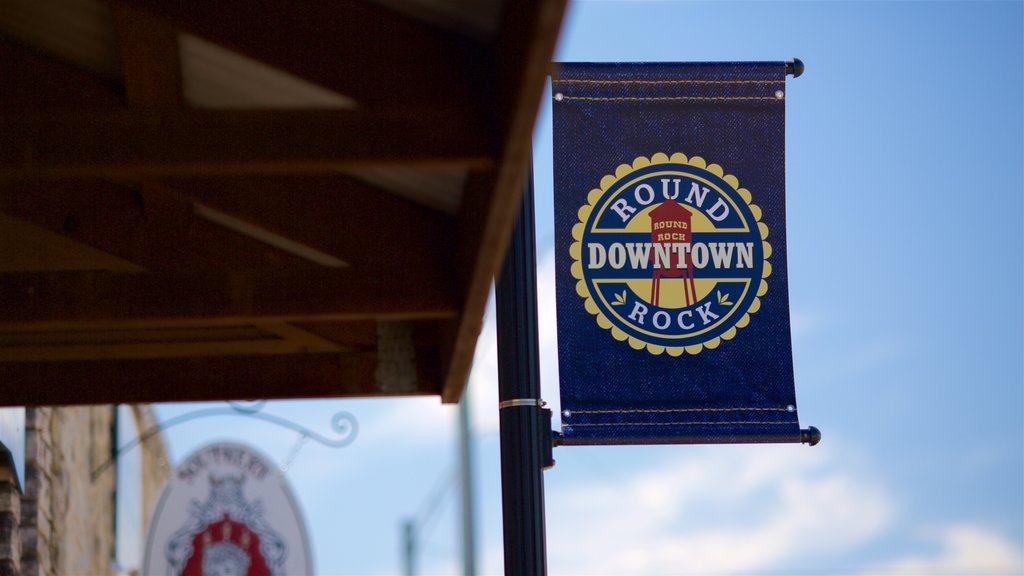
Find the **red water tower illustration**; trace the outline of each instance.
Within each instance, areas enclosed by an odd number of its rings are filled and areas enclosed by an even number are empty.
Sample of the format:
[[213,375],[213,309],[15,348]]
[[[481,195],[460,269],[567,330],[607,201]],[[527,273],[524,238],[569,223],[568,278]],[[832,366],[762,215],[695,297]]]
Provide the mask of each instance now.
[[[683,278],[684,305],[688,306],[696,302],[696,297],[690,248],[692,240],[691,213],[687,208],[672,200],[666,200],[650,212],[652,250],[649,258],[653,262],[651,303],[658,306],[660,298],[660,278]],[[660,245],[667,247],[660,249],[663,257],[666,250],[668,250],[668,259],[656,257]],[[679,266],[680,253],[685,258],[684,267]]]

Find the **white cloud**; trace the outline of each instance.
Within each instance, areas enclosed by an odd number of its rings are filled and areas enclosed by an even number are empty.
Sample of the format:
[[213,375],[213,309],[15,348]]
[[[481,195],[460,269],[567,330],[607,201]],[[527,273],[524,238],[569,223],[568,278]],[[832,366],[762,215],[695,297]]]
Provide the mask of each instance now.
[[472,424],[475,433],[480,434],[498,433],[498,362],[495,323],[493,313],[487,316],[481,335],[478,341],[468,391],[471,404]]
[[553,574],[683,574],[740,573],[794,565],[806,552],[822,553],[847,551],[884,531],[893,516],[893,507],[886,493],[862,473],[854,474],[850,464],[833,462],[826,451],[787,446],[747,446],[699,450],[698,457],[651,468],[615,483],[602,478],[548,496],[548,519],[550,558]]
[[974,575],[1015,575],[1024,574],[1024,554],[1019,545],[986,528],[968,524],[959,524],[928,531],[922,536],[926,542],[938,542],[939,548],[930,554],[916,554],[897,559],[883,566],[869,570],[868,574],[889,575],[933,575],[937,574]]
[[874,369],[891,364],[905,355],[908,347],[905,338],[901,335],[888,334],[866,341],[860,346],[848,349],[846,355],[849,361],[849,368],[852,373]]
[[365,424],[361,422],[360,441],[378,443],[385,445],[393,443],[409,444],[414,443],[419,445],[436,443],[453,437],[457,416],[455,406],[445,405],[436,397],[389,399],[389,405],[379,407],[380,413],[366,420]]
[[543,394],[554,414],[555,428],[559,428],[560,418],[559,378],[557,348],[557,334],[555,284],[555,259],[553,249],[539,257],[537,280],[538,288],[538,324],[540,355],[540,369]]
[[811,335],[818,331],[824,322],[823,314],[803,309],[791,308],[791,330],[794,338],[799,338]]
[[[714,447],[699,452],[703,456],[650,468],[617,481],[596,478],[591,482],[548,492],[549,559],[553,573],[592,574],[739,573],[785,565],[807,551],[823,552],[849,550],[881,533],[890,522],[894,511],[888,495],[851,462],[835,463],[828,458],[839,445],[832,439],[833,449],[804,450],[791,446]],[[540,257],[538,269],[539,326],[544,394],[557,413],[557,333],[554,291],[554,253],[548,252]],[[489,386],[496,402],[496,369],[490,384],[485,362],[477,367],[481,381],[474,390]],[[858,364],[885,362],[878,350],[893,351],[888,344],[865,351]],[[812,314],[796,319],[795,330],[811,333],[821,318]]]
[[[644,467],[643,471],[614,480],[600,477],[568,487],[552,481],[547,490],[548,548],[552,574],[621,574],[738,573],[784,565],[809,549],[818,552],[849,550],[881,533],[894,515],[888,495],[851,462],[831,462],[828,449],[805,450],[792,446],[694,448],[701,457]],[[554,291],[554,255],[549,250],[538,259],[538,324],[543,395],[558,415],[557,333]],[[477,433],[496,433],[498,428],[497,357],[493,316],[488,318],[479,344],[471,381],[474,423]],[[571,460],[571,453],[557,454],[559,460]],[[571,473],[560,465],[553,474]],[[488,556],[500,561],[500,553]]]
[[[498,363],[495,318],[490,309],[477,345],[470,381],[470,385],[474,431],[479,434],[496,434],[499,428],[498,407]],[[555,268],[553,252],[549,251],[538,256],[537,284],[538,298],[538,343],[540,354],[540,373],[543,398],[557,415],[558,409],[557,331],[555,308],[554,281]]]

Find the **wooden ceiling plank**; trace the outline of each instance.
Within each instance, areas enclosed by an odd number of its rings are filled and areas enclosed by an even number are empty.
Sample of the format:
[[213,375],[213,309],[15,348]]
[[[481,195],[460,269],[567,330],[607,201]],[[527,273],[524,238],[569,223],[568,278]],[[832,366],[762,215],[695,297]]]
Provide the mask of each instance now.
[[[358,347],[377,346],[379,327],[376,321],[331,322],[297,323],[292,325],[325,339],[339,346],[346,347]],[[416,348],[437,348],[439,343],[437,331],[438,320],[422,320],[413,323],[413,343]]]
[[217,400],[252,398],[270,399],[285,398],[409,395],[438,394],[438,373],[430,361],[423,362],[418,371],[418,389],[399,393],[385,393],[376,384],[377,359],[375,352],[356,352],[247,356],[232,356],[174,359],[131,359],[49,362],[20,362],[0,363],[0,405],[52,405]]
[[0,330],[21,330],[32,326],[49,330],[76,329],[84,326],[113,327],[125,325],[166,327],[178,324],[209,322],[220,325],[243,322],[450,318],[457,314],[457,305],[443,270],[437,270],[432,276],[419,276],[414,282],[380,271],[369,271],[358,274],[331,269],[314,271],[220,272],[121,274],[104,272],[53,272],[0,274]]
[[264,229],[341,259],[355,271],[378,269],[395,277],[411,279],[434,274],[436,269],[451,269],[453,244],[451,240],[452,218],[448,216],[343,176],[208,178],[165,182],[168,188],[199,204],[219,210]]
[[467,109],[404,108],[383,110],[137,110],[7,115],[0,118],[0,178],[119,176],[193,176],[223,174],[317,173],[371,166],[408,166],[486,168],[492,165],[492,146],[486,133]]
[[97,109],[116,109],[124,106],[123,93],[115,83],[98,79],[70,65],[39,54],[25,47],[0,39],[0,109],[9,114],[26,111]]
[[132,106],[161,106],[175,108],[183,103],[181,69],[179,57],[178,33],[161,20],[145,12],[121,3],[113,3],[111,7],[115,21],[119,43],[121,67],[126,99]]
[[352,98],[367,106],[401,103],[445,103],[463,105],[471,99],[476,68],[482,48],[480,43],[405,16],[369,2],[339,2],[332,0],[305,0],[299,9],[293,4],[272,0],[222,0],[198,3],[181,0],[125,0],[124,3],[146,11],[162,19],[174,28],[203,38]]
[[122,359],[141,358],[175,358],[232,355],[273,355],[303,353],[338,352],[344,349],[356,349],[354,345],[335,343],[306,330],[289,324],[277,322],[264,322],[256,326],[241,326],[226,328],[208,328],[124,330],[40,332],[12,331],[0,332],[0,362],[25,362]]
[[49,179],[45,180],[0,180],[0,212],[131,262],[146,269],[163,271],[207,269],[245,270],[269,267],[309,268],[313,265],[304,259],[252,240],[198,217],[191,203],[161,190],[147,186],[140,190],[97,179]]
[[75,330],[54,332],[36,331],[0,331],[0,347],[27,346],[54,346],[141,343],[155,343],[205,341],[232,341],[274,338],[275,334],[252,325],[234,325],[222,327],[196,326],[173,328],[126,329],[122,328],[101,331]]
[[260,328],[277,336],[284,342],[294,346],[296,352],[326,352],[339,350],[339,345],[293,324],[272,322],[270,323],[261,323]]
[[31,272],[65,270],[102,270],[126,272],[142,272],[143,268],[126,260],[52,232],[0,211],[0,272]]
[[[94,208],[92,213],[101,215],[102,225],[98,228],[111,236],[102,248],[153,270],[172,270],[216,267],[239,270],[272,266],[309,266],[309,261],[250,239],[198,216],[192,203],[143,180],[131,193],[138,198],[129,209],[133,218],[111,221],[115,215],[123,214],[122,206],[110,206],[110,194],[94,191],[78,205],[79,213]],[[125,95],[130,107],[173,110],[184,103],[179,52],[178,33],[160,19],[126,4],[114,3],[111,7],[116,25]],[[64,187],[64,194],[80,192],[82,188],[77,184],[72,188]],[[60,187],[61,181],[53,181],[49,186]]]
[[467,186],[459,215],[459,246],[462,250],[457,269],[468,271],[462,282],[464,303],[460,318],[447,326],[447,375],[442,392],[442,400],[447,403],[458,402],[468,378],[476,343],[482,328],[484,312],[491,282],[500,269],[522,195],[522,187],[532,152],[532,132],[565,7],[565,0],[535,0],[506,5],[495,50],[498,63],[497,76],[498,114],[504,140],[498,166],[493,172],[474,175]]
[[27,362],[167,358],[182,358],[243,355],[275,355],[339,351],[337,346],[285,340],[268,339],[249,341],[204,341],[165,343],[138,343],[62,346],[34,346],[0,347],[0,362]]

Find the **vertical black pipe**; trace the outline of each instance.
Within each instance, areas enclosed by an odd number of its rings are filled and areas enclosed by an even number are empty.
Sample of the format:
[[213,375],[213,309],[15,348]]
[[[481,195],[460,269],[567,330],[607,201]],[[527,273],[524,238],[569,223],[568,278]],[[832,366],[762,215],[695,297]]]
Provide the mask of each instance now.
[[510,401],[540,399],[538,348],[533,191],[532,166],[527,175],[522,202],[504,265],[496,284],[496,316],[499,374],[499,400],[503,406],[500,410],[500,431],[505,575],[543,575],[547,574],[543,482],[543,468],[547,451],[543,445],[544,414],[539,406],[525,402],[510,406]]

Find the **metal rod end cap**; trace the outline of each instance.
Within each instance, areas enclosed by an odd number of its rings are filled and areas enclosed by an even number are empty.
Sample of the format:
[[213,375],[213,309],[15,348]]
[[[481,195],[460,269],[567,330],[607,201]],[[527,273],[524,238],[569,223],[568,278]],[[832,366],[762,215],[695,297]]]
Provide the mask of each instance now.
[[805,69],[804,63],[798,58],[794,58],[793,60],[786,62],[786,73],[793,76],[795,78],[800,77],[803,73]]
[[806,429],[801,430],[801,443],[807,444],[810,446],[816,446],[821,440],[822,436],[820,430],[813,426],[810,426]]

